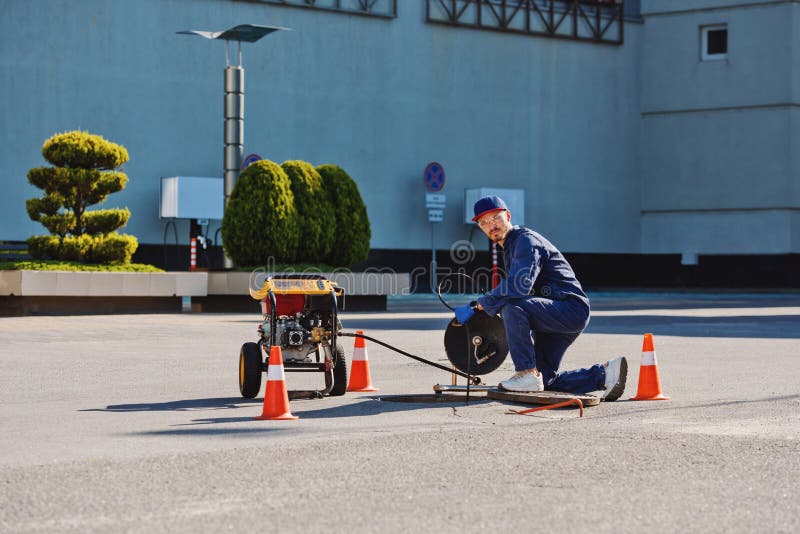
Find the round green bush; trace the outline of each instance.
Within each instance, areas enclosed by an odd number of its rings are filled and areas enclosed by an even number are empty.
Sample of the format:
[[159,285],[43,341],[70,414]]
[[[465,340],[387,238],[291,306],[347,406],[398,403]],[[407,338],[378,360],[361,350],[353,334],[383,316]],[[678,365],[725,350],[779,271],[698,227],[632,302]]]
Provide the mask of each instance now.
[[301,161],[286,161],[281,165],[290,180],[298,215],[300,234],[297,259],[302,261],[317,262],[323,262],[328,259],[333,248],[334,242],[336,220],[333,206],[323,184],[322,178],[313,166],[309,163]]
[[277,262],[290,262],[295,260],[299,236],[297,212],[289,178],[280,166],[270,160],[262,160],[249,165],[240,175],[225,210],[222,223],[223,246],[228,255],[238,266],[256,266],[267,265]]
[[43,144],[42,153],[45,159],[56,167],[69,167],[87,169],[101,169],[110,170],[119,167],[129,159],[126,149],[122,146],[106,140],[101,136],[79,131],[72,131],[54,135]]
[[360,261],[366,260],[370,249],[371,230],[367,211],[355,181],[340,166],[329,164],[319,165],[316,169],[322,178],[324,186],[334,207],[334,212],[336,219],[336,233],[334,243],[329,262],[338,266],[349,266]]

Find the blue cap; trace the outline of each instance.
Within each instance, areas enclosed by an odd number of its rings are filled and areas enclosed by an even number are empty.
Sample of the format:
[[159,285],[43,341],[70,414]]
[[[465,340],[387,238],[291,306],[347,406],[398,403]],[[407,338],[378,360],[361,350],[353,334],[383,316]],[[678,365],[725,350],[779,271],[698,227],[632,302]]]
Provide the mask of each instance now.
[[489,196],[479,199],[474,205],[474,216],[471,221],[476,221],[485,214],[496,211],[508,210],[506,203],[498,196]]

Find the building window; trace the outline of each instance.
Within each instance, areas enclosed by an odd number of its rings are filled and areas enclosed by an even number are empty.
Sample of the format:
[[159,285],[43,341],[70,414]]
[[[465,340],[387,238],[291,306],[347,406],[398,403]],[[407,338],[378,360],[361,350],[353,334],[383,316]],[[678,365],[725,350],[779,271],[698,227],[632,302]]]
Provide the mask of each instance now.
[[727,24],[716,24],[716,25],[701,26],[701,58],[703,61],[728,59],[728,31]]

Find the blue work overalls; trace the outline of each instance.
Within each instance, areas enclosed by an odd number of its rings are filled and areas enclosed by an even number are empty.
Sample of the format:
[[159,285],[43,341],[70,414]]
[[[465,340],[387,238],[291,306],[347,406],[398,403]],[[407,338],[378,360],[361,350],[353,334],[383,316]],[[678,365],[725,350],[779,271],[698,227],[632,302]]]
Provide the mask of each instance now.
[[604,389],[605,367],[599,363],[588,368],[559,372],[559,367],[567,349],[588,324],[590,313],[589,301],[568,262],[553,244],[541,235],[525,227],[513,226],[507,235],[503,247],[503,254],[506,276],[494,289],[477,300],[489,315],[501,313],[505,327],[511,356],[517,371],[536,368],[542,373],[545,389],[579,394]]

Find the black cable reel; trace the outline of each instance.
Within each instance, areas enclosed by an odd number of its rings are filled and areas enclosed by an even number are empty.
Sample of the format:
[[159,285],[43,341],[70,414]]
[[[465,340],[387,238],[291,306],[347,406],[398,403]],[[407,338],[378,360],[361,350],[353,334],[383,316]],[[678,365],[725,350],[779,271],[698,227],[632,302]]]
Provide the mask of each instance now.
[[[450,321],[446,329],[444,339],[445,351],[448,359],[455,368],[469,375],[482,375],[487,374],[499,368],[507,356],[509,351],[505,328],[500,315],[491,316],[483,311],[477,311],[466,323],[462,324],[455,318]],[[446,280],[441,280],[437,287],[437,293],[440,300],[449,310],[455,310],[443,298],[441,293],[442,283]],[[463,273],[455,273],[447,276],[460,276],[472,280],[470,276]]]

